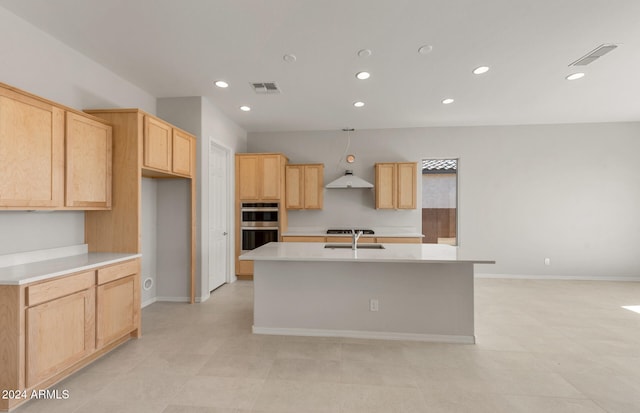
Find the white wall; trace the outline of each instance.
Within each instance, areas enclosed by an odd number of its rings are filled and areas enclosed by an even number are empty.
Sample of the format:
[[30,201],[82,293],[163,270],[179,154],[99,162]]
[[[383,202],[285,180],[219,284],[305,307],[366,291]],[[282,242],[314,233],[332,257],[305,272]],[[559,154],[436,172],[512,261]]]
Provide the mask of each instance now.
[[157,290],[158,300],[175,301],[182,301],[190,297],[190,278],[187,270],[190,266],[191,221],[190,216],[190,182],[185,179],[168,179],[158,181],[156,229],[157,233]]
[[[10,85],[76,109],[104,107],[139,107],[151,113],[155,113],[155,98],[147,93],[45,33],[0,7],[0,81]],[[79,244],[84,243],[84,212],[50,212],[46,213],[12,212],[0,212],[0,254]]]
[[[208,280],[209,268],[208,258],[209,240],[209,234],[205,229],[209,227],[209,181],[208,177],[209,149],[209,142],[213,141],[229,149],[231,155],[229,173],[229,188],[234,188],[233,171],[234,153],[246,151],[247,141],[247,133],[218,110],[208,99],[201,97],[181,97],[177,98],[162,98],[157,100],[158,110],[158,116],[197,136],[197,207],[197,231],[196,238],[197,242],[196,255],[196,296],[200,300],[206,300],[209,296]],[[232,235],[229,240],[230,253],[229,258],[229,276],[231,281],[235,280],[235,272],[233,254],[234,241],[232,225],[228,233]],[[228,209],[230,213],[230,226],[234,221],[233,213],[234,205],[233,192],[229,197]],[[162,295],[169,294],[180,294],[182,290],[174,283],[170,291],[163,291]],[[165,197],[165,203],[176,204]],[[160,247],[163,242],[160,236]]]
[[[352,135],[350,153],[356,154],[355,172],[367,179],[373,179],[373,163],[384,161],[416,161],[426,158],[459,158],[459,241],[461,254],[498,261],[496,265],[479,265],[477,272],[516,275],[548,275],[574,277],[640,277],[640,255],[636,253],[640,240],[640,163],[636,159],[640,149],[640,123],[630,123],[430,128],[421,128],[355,131]],[[363,190],[325,190],[325,208],[319,212],[303,211],[289,214],[289,226],[340,225],[398,226],[407,224],[420,228],[420,211],[374,211],[372,195],[362,195]],[[336,165],[344,152],[346,140],[342,131],[323,132],[249,133],[249,152],[283,152],[294,162],[325,162],[325,183],[339,175]],[[545,257],[551,258],[551,266],[544,266]]]
[[[158,180],[147,178],[142,178],[141,210],[142,220],[142,238],[141,281],[142,285],[141,292],[141,301],[143,307],[154,302],[157,296],[157,223],[158,215],[157,211],[158,185]],[[151,277],[153,284],[149,291],[144,289],[144,280]]]
[[84,243],[84,213],[69,211],[61,212],[39,211],[28,212],[18,211],[0,211],[0,255],[12,253],[76,245]]

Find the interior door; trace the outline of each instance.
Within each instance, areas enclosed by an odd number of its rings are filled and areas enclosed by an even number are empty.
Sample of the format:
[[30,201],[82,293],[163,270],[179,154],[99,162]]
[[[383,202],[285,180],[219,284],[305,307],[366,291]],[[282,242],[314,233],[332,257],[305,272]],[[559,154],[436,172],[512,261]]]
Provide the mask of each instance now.
[[229,249],[228,202],[231,196],[228,191],[228,179],[227,174],[228,168],[229,150],[210,141],[209,164],[209,278],[209,291],[216,289],[227,281]]

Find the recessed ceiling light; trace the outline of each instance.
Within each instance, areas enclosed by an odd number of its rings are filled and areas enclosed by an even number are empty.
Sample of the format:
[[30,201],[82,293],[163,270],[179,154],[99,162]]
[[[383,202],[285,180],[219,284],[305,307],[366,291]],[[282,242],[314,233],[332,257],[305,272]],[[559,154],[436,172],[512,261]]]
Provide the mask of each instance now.
[[242,106],[241,105],[240,110],[247,112],[251,110],[252,109],[248,106]]
[[228,83],[222,80],[217,80],[219,81],[215,81],[214,85],[220,88],[226,88],[230,85]]
[[567,76],[566,77],[567,80],[576,80],[581,78],[585,76],[585,73],[579,72],[578,73],[574,73]]
[[431,45],[422,45],[418,50],[419,54],[426,55],[430,53],[433,49],[433,46]]
[[449,104],[453,103],[454,101],[455,100],[451,98],[447,98],[443,100],[442,99],[442,104],[448,105]]
[[364,58],[368,57],[372,55],[372,51],[369,49],[362,49],[358,51],[357,54],[359,57]]
[[296,62],[297,58],[295,55],[291,54],[286,54],[283,56],[283,60],[288,63],[292,63]]
[[370,73],[365,71],[364,71],[356,73],[356,76],[358,79],[363,80],[367,79],[370,77]]
[[364,106],[365,104],[365,103],[361,101],[357,101],[353,103],[354,108],[355,107],[358,107],[359,108]]
[[473,71],[473,73],[477,75],[482,74],[483,74],[489,71],[490,68],[487,66],[482,66],[475,68]]

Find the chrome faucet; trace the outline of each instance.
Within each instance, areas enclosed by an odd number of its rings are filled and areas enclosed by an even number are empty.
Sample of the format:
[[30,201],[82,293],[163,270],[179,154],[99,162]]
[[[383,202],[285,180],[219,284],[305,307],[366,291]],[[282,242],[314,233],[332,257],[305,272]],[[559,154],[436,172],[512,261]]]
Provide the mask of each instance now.
[[357,242],[359,238],[363,233],[362,231],[355,231],[355,229],[352,229],[352,250],[357,250]]

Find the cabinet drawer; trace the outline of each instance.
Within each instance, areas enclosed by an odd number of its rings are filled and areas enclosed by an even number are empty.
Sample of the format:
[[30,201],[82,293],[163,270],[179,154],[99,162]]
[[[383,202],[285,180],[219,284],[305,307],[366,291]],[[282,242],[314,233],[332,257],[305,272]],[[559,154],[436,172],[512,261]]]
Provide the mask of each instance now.
[[326,237],[314,236],[283,236],[282,239],[283,242],[326,242]]
[[97,284],[100,285],[134,274],[138,273],[139,269],[139,265],[138,260],[134,260],[114,265],[104,268],[98,270],[97,280]]
[[420,243],[422,242],[421,238],[415,237],[378,237],[377,240],[378,243]]
[[27,305],[32,306],[61,297],[90,288],[95,284],[95,271],[89,271],[45,282],[27,287],[26,297]]

